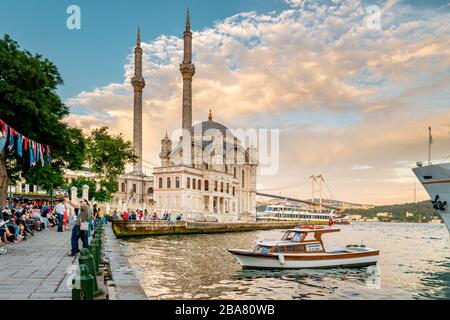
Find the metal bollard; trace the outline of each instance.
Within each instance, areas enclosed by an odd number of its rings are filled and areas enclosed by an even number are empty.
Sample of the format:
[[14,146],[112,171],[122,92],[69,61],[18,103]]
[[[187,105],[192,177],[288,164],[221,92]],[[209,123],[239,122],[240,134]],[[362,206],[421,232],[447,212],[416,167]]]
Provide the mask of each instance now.
[[99,234],[98,236],[93,239],[96,239],[97,243],[99,247],[99,255],[101,258],[102,254],[102,238]]
[[81,293],[81,289],[75,287],[75,282],[76,282],[74,278],[72,281],[73,288],[72,291],[72,300],[82,300]]
[[90,273],[93,277],[94,291],[94,295],[97,296],[101,294],[101,292],[99,289],[96,276],[97,271],[95,269],[95,265],[94,258],[90,253],[88,249],[83,249],[80,254],[79,261],[80,267],[81,265],[85,265],[87,266]]
[[98,258],[98,244],[95,238],[91,243],[91,245],[89,249],[90,252],[93,257],[94,261],[94,267],[97,274],[99,271],[99,264],[100,262]]
[[80,265],[80,274],[81,292],[82,300],[93,300],[94,298],[94,278],[90,275],[88,267],[85,265]]

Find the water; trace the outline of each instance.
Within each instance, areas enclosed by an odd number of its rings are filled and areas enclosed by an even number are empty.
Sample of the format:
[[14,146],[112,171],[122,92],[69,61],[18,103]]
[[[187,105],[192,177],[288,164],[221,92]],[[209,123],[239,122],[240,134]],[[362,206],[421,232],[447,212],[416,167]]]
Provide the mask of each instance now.
[[279,230],[207,235],[173,236],[154,237],[128,240],[129,250],[129,259],[139,276],[148,297],[152,299],[233,299],[241,300],[260,299],[450,299],[450,237],[444,225],[418,224],[372,223],[358,223],[347,226],[340,226],[341,233],[324,236],[325,247],[330,248],[351,244],[363,244],[381,250],[378,266],[350,269],[340,268],[324,270],[267,271],[243,270],[233,256],[227,252],[227,248],[253,248],[257,240],[279,239],[284,232]]

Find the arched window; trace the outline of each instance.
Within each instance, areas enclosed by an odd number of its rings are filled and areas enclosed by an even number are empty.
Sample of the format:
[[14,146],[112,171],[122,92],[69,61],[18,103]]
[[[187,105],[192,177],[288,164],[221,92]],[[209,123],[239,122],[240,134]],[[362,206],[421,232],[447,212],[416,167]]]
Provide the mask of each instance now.
[[217,192],[218,190],[218,181],[214,181],[214,191]]
[[178,177],[176,177],[176,188],[179,189],[180,187],[180,178]]
[[169,176],[167,179],[167,188],[170,189],[171,187],[171,179]]
[[121,191],[122,193],[126,192],[125,189],[126,191],[125,183],[121,183]]
[[[235,187],[232,188],[233,196],[235,196]],[[233,210],[234,210],[234,209],[233,208]]]
[[246,171],[242,170],[242,187],[246,186],[245,185],[245,172]]
[[201,188],[202,183],[200,179],[198,181],[198,188],[196,189],[201,190],[202,190],[202,186]]
[[151,186],[147,191],[148,194],[154,194],[154,190]]
[[204,182],[204,189],[205,191],[209,191],[209,182],[210,181],[206,180]]
[[195,190],[197,185],[196,184],[196,180],[197,179],[193,178],[192,185],[192,189],[194,189]]
[[159,178],[159,189],[162,189],[163,187],[163,179],[161,178]]
[[190,189],[191,180],[188,176],[187,180],[187,184],[186,185],[187,189]]
[[237,176],[237,170],[235,166],[234,168],[234,177],[236,180]]
[[229,194],[230,192],[230,187],[229,183],[227,183],[226,188],[226,193]]
[[224,182],[221,182],[220,192],[222,192],[223,194],[224,190]]

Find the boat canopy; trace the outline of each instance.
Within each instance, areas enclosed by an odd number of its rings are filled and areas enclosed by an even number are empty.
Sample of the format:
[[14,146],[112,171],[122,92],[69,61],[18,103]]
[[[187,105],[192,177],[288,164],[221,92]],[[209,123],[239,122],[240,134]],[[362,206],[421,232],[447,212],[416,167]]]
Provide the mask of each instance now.
[[307,233],[329,233],[340,232],[340,229],[334,228],[311,228],[295,228],[293,229],[288,229],[287,232]]

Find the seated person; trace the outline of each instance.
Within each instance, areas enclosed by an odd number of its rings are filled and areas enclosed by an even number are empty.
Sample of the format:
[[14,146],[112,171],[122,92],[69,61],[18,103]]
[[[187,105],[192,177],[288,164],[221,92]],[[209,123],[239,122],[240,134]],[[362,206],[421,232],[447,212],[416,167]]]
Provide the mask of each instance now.
[[11,218],[9,223],[7,223],[7,226],[8,230],[12,235],[12,237],[7,237],[8,241],[16,243],[16,242],[20,242],[23,238],[20,234],[21,230],[19,226],[17,224],[15,219],[13,218]]
[[3,219],[0,219],[0,243],[2,242],[6,242],[10,241],[7,239],[12,237],[12,240],[14,240],[14,236],[10,233],[6,223],[5,224]]

